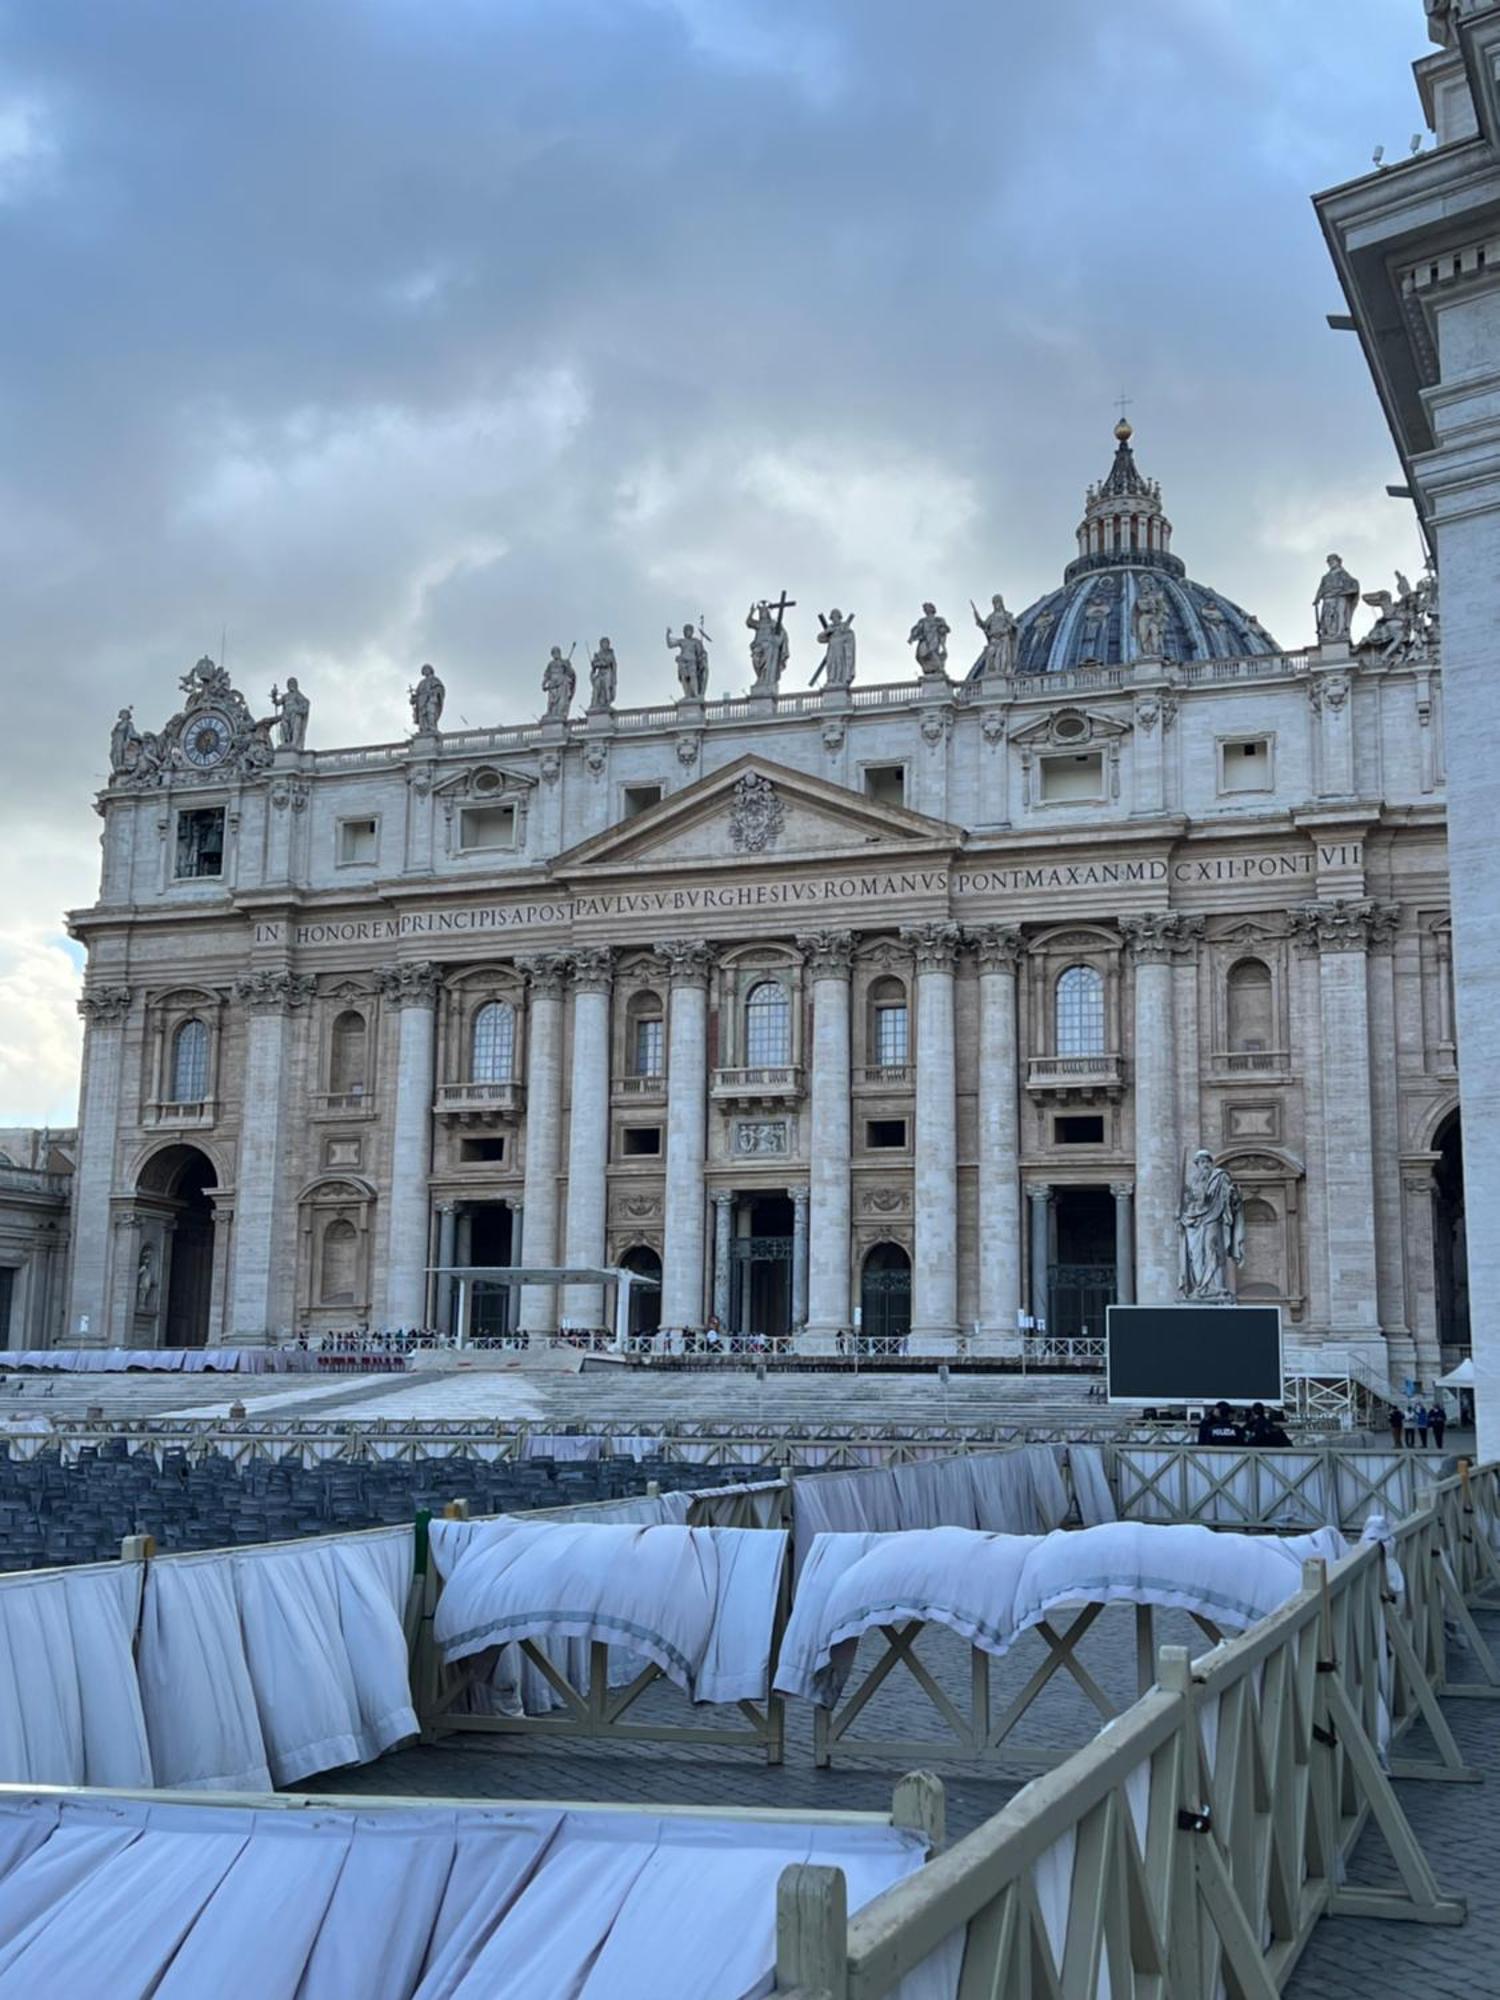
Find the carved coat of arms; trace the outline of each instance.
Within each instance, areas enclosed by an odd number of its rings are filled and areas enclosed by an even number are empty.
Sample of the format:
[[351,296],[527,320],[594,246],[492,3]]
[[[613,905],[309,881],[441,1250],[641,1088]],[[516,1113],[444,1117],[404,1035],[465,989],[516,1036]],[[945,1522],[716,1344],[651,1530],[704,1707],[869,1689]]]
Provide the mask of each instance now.
[[742,776],[735,785],[729,824],[730,838],[737,851],[759,853],[773,847],[784,823],[784,809],[773,783],[753,771]]

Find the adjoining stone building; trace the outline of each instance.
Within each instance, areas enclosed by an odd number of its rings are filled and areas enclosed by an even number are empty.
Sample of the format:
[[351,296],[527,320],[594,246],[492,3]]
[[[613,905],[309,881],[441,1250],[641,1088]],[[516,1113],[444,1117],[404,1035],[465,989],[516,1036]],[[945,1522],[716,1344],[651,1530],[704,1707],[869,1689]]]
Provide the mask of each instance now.
[[63,1334],[69,1237],[69,1199],[76,1133],[70,1129],[0,1127],[0,1348],[35,1348],[58,1344]]
[[[99,902],[71,919],[90,956],[68,1339],[135,1343],[275,1339],[299,1327],[440,1324],[452,1306],[431,1265],[620,1261],[659,1280],[662,1323],[736,1327],[825,1349],[847,1333],[909,1335],[912,1352],[1014,1352],[1023,1311],[1062,1334],[1100,1328],[1109,1298],[1174,1298],[1183,1163],[1201,1144],[1232,1172],[1246,1199],[1240,1297],[1281,1301],[1294,1349],[1429,1379],[1466,1334],[1436,612],[1429,580],[1378,603],[1373,631],[1351,645],[1354,580],[1330,566],[1311,650],[1284,653],[1252,616],[1185,575],[1158,487],[1140,474],[1124,423],[1061,586],[1014,619],[998,604],[950,677],[944,619],[929,607],[913,628],[920,678],[894,686],[853,684],[849,621],[829,617],[829,687],[781,693],[787,634],[775,606],[751,611],[756,693],[706,699],[700,636],[674,637],[684,698],[642,710],[616,707],[613,651],[595,655],[588,712],[571,718],[572,665],[547,663],[548,719],[519,728],[443,730],[439,679],[423,672],[408,741],[343,750],[305,749],[306,705],[259,724],[211,661],[186,677],[184,709],[156,736],[117,724]],[[594,1290],[522,1295],[525,1328],[601,1323]]]

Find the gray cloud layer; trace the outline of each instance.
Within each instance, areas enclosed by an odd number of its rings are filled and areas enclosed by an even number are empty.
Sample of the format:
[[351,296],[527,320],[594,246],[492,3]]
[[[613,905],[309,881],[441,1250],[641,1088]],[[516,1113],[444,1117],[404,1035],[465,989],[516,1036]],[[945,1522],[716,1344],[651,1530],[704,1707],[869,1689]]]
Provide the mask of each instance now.
[[1337,297],[1306,195],[1363,170],[1377,139],[1398,154],[1416,113],[1406,65],[1422,46],[1418,0],[1159,0],[1124,17],[1089,0],[529,0],[130,0],[16,0],[0,9],[0,597],[9,665],[0,854],[0,1119],[67,1115],[76,1067],[75,966],[60,947],[59,909],[91,901],[98,863],[90,805],[115,707],[132,700],[145,727],[171,712],[177,675],[227,629],[230,669],[258,707],[270,682],[296,671],[312,695],[315,743],[399,735],[411,666],[437,659],[455,712],[476,724],[530,714],[548,645],[612,634],[628,701],[671,688],[663,625],[707,612],[722,685],[743,677],[729,638],[752,594],[793,591],[793,678],[812,670],[814,610],[837,602],[860,611],[866,678],[906,673],[904,634],[923,595],[954,607],[997,586],[1024,603],[1057,580],[1087,482],[1107,465],[1114,396],[1127,385],[1143,466],[1161,479],[1189,568],[1257,611],[1285,645],[1307,638],[1312,579],[1330,545],[1373,581],[1415,557],[1410,520],[1381,494],[1394,463],[1356,350],[1321,325]]

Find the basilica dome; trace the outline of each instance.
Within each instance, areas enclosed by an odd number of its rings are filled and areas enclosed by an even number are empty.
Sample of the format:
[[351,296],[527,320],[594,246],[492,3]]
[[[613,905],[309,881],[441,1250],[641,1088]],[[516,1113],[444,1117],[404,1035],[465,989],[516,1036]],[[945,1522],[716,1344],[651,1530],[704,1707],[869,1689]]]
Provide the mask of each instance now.
[[1159,484],[1141,476],[1131,447],[1132,427],[1123,420],[1114,429],[1118,448],[1106,479],[1088,491],[1084,518],[1078,530],[1079,555],[1066,569],[1062,586],[1039,599],[1018,616],[1017,672],[1035,674],[1081,667],[1130,665],[1139,657],[1133,620],[1138,594],[1148,577],[1160,590],[1164,631],[1162,657],[1174,661],[1261,655],[1281,650],[1259,620],[1214,589],[1188,578],[1183,561],[1171,553],[1172,527],[1164,512]]

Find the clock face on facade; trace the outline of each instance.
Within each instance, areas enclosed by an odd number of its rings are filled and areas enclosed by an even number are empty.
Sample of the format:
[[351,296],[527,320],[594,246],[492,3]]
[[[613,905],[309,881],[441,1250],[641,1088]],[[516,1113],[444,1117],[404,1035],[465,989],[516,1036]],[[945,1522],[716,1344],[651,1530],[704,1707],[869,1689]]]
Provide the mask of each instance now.
[[228,753],[232,740],[232,730],[226,717],[214,711],[205,711],[191,718],[182,733],[182,751],[189,763],[198,768],[208,768],[218,764]]

